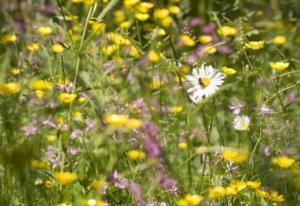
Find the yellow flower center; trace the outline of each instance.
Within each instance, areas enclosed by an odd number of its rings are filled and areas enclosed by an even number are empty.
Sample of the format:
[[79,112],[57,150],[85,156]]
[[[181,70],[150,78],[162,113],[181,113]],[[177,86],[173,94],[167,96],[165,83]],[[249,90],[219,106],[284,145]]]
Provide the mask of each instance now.
[[199,77],[199,84],[204,87],[208,87],[210,85],[211,81],[209,78],[205,77],[201,77],[200,79]]

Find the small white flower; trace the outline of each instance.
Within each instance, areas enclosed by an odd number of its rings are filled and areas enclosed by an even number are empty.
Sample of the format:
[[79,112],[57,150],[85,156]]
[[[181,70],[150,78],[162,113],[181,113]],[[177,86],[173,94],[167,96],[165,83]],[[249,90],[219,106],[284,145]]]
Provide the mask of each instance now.
[[225,77],[222,73],[218,72],[216,72],[212,66],[208,66],[202,65],[201,68],[194,68],[192,72],[192,75],[187,75],[186,78],[188,82],[189,82],[191,86],[187,91],[190,95],[191,100],[195,103],[199,103],[203,98],[204,97],[208,97],[214,94],[224,82],[223,80]]
[[241,116],[236,116],[234,119],[233,123],[234,129],[241,131],[247,130],[249,129],[250,119],[248,116],[243,115]]

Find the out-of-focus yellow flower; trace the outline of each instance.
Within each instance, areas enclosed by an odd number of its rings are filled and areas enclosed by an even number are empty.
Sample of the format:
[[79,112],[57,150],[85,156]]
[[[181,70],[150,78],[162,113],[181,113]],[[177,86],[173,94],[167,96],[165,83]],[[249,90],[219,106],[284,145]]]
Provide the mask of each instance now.
[[174,106],[170,108],[170,112],[175,113],[177,113],[182,112],[183,108],[184,107],[178,106]]
[[140,0],[124,0],[124,5],[126,8],[130,8],[136,4],[140,2]]
[[273,43],[279,45],[285,44],[286,42],[286,37],[282,35],[277,35],[279,36],[275,36],[273,40]]
[[180,13],[180,7],[173,5],[168,7],[168,11],[172,14],[176,14]]
[[13,34],[6,34],[2,36],[0,42],[0,43],[5,44],[15,42],[17,40],[17,36]]
[[266,198],[269,196],[269,193],[266,191],[259,189],[257,189],[256,192],[257,195],[261,197]]
[[228,150],[223,150],[221,153],[223,158],[226,160],[231,161],[231,162],[239,164],[240,163],[244,162],[247,158],[247,152],[242,151]]
[[163,19],[169,16],[169,10],[164,8],[160,8],[162,9],[155,9],[153,13],[153,17],[156,19]]
[[16,93],[20,92],[21,88],[21,85],[20,84],[15,82],[10,82],[12,83],[0,84],[0,93],[4,95],[12,95]]
[[58,172],[54,174],[54,176],[57,182],[61,185],[66,185],[70,184],[74,182],[78,179],[78,177],[76,173],[66,172]]
[[126,127],[131,129],[138,128],[142,125],[142,121],[137,119],[128,119],[128,120],[125,124]]
[[295,162],[295,160],[286,156],[278,156],[280,157],[276,157],[272,159],[272,163],[280,167],[280,168],[287,169],[292,166]]
[[128,28],[130,25],[130,21],[125,21],[121,23],[120,22],[120,27],[123,28]]
[[40,45],[40,44],[36,42],[32,42],[34,43],[31,43],[27,45],[27,49],[31,52],[37,51],[39,49]]
[[219,35],[224,36],[234,36],[236,33],[236,29],[234,27],[228,26],[224,26],[220,27],[217,31]]
[[32,80],[30,84],[30,88],[34,90],[51,90],[53,88],[53,84],[52,83],[45,80]]
[[234,189],[237,193],[247,188],[247,183],[242,181],[236,180],[232,180],[230,183],[230,187]]
[[54,44],[53,44],[51,48],[54,53],[59,53],[63,52],[64,48],[61,44],[56,43]]
[[166,31],[164,29],[160,28],[156,28],[152,31],[155,33],[160,36],[162,36],[166,35]]
[[127,19],[126,18],[125,13],[121,10],[116,10],[114,13],[115,19],[114,17],[114,21],[118,23],[123,22]]
[[259,181],[247,181],[246,183],[248,187],[252,189],[256,189],[260,188],[261,184],[261,182]]
[[195,41],[187,35],[181,35],[180,37],[180,41],[186,46],[187,46],[191,47],[195,45]]
[[128,119],[128,115],[123,114],[119,115],[117,114],[113,114],[111,115],[106,115],[104,118],[105,122],[110,125],[115,126],[122,126],[126,124],[124,123],[126,123]]
[[142,2],[140,3],[135,6],[135,9],[139,12],[144,13],[148,13],[149,9],[151,9],[154,5],[153,3],[147,2]]
[[44,161],[36,160],[32,160],[31,163],[31,167],[35,169],[47,169],[48,167],[48,163]]
[[135,18],[141,21],[145,21],[151,16],[148,14],[141,13],[137,13],[133,16],[135,16]]
[[193,194],[188,194],[186,195],[178,201],[178,205],[181,206],[197,206],[203,201],[203,197],[199,195]]
[[211,42],[213,38],[211,37],[213,36],[207,35],[200,35],[198,38],[201,43],[203,44],[207,44]]
[[20,74],[20,69],[16,67],[12,67],[10,70],[10,73],[14,76],[16,76]]
[[287,67],[288,69],[289,63],[281,62],[270,62],[269,64],[271,68],[276,70],[277,71],[282,71],[286,69]]
[[49,142],[53,142],[58,138],[54,135],[47,135],[47,141]]
[[188,146],[186,142],[179,142],[178,145],[179,148],[183,150],[187,148],[187,146]]
[[44,182],[44,186],[48,189],[49,189],[53,187],[53,182],[49,180],[47,180]]
[[106,204],[102,201],[94,199],[89,199],[84,201],[83,202],[83,206],[105,206]]
[[81,3],[85,0],[71,0],[72,3]]
[[107,183],[105,181],[101,180],[93,180],[90,185],[92,188],[96,190],[100,190],[107,186]]
[[161,85],[165,84],[162,82],[164,81],[158,80],[154,80],[149,83],[149,87],[152,89],[157,89],[161,87]]
[[217,51],[215,47],[211,46],[206,47],[204,49],[204,53],[211,54],[211,55],[215,53]]
[[98,35],[105,29],[105,24],[100,22],[94,22],[96,23],[92,23],[92,29],[95,34]]
[[172,23],[173,21],[172,17],[168,16],[160,20],[161,25],[165,27],[169,27]]
[[52,33],[52,28],[48,26],[42,26],[37,29],[37,30],[39,34],[44,35],[48,35]]
[[66,16],[65,17],[66,21],[73,21],[78,19],[78,16],[72,15],[68,15]]
[[72,115],[75,120],[78,121],[82,121],[83,117],[82,113],[79,111],[72,111]]
[[128,157],[131,159],[136,160],[140,160],[145,158],[145,153],[143,151],[137,150],[132,150],[128,151]]
[[61,93],[58,98],[59,98],[60,101],[64,103],[71,103],[76,99],[77,95],[73,93],[74,94],[65,93]]
[[283,195],[279,195],[277,191],[270,191],[268,198],[270,200],[273,202],[283,202],[284,200],[284,196]]
[[152,51],[149,52],[147,56],[149,60],[149,61],[154,62],[156,62],[160,60],[160,57],[158,53],[152,50]]
[[251,41],[245,44],[246,48],[254,50],[258,50],[262,48],[263,48],[264,42],[265,41]]
[[236,70],[235,69],[224,66],[222,68],[223,73],[228,75],[232,75],[236,73]]
[[214,187],[209,189],[209,195],[208,193],[209,198],[215,199],[216,198],[220,198],[226,195],[226,189],[222,186],[216,186]]
[[[89,6],[93,4],[94,0],[85,0],[83,1],[85,5]],[[103,2],[106,3],[108,2]]]
[[44,92],[41,90],[35,90],[35,93],[36,97],[41,98],[44,96]]

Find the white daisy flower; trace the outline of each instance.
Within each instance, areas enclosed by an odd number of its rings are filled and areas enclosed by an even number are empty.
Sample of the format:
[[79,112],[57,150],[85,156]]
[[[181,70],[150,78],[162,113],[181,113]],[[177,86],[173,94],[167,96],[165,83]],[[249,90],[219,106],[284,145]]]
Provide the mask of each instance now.
[[247,130],[249,129],[250,119],[248,116],[243,115],[241,116],[236,116],[233,121],[234,130],[235,129],[241,131]]
[[195,103],[199,103],[203,98],[204,97],[208,97],[214,94],[224,82],[225,75],[219,72],[216,72],[212,66],[208,66],[202,65],[201,68],[194,68],[192,72],[192,75],[188,75],[187,74],[186,79],[191,85],[191,87],[186,91],[191,94],[190,95],[191,100]]

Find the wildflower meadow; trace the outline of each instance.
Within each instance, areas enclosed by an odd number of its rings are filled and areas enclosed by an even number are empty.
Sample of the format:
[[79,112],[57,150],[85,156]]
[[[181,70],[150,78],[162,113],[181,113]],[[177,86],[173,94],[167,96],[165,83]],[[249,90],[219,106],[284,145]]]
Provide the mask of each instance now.
[[300,206],[300,109],[299,95],[300,77],[300,0],[80,0],[0,0],[0,206],[277,206]]

